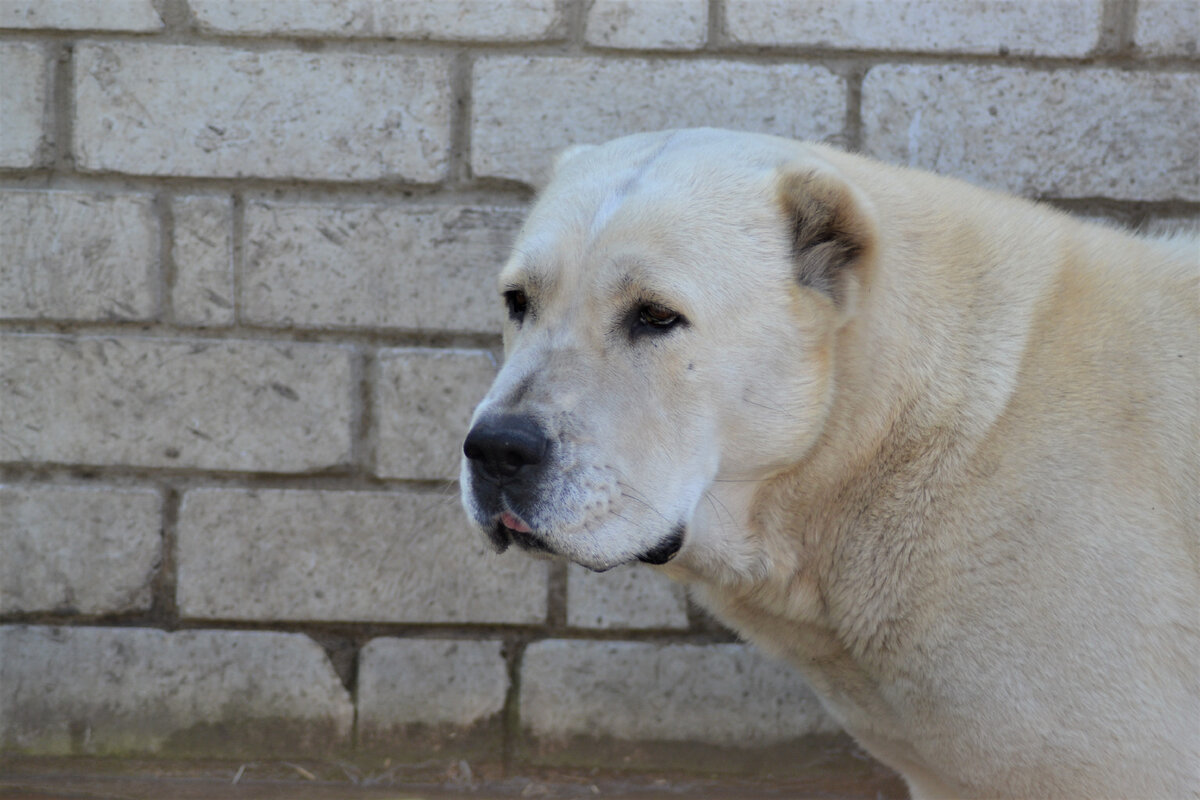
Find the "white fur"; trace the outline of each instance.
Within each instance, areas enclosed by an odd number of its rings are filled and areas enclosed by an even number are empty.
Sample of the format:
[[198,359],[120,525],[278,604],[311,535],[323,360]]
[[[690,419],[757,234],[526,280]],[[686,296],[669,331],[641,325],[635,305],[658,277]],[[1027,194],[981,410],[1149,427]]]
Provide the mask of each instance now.
[[[528,288],[531,317],[505,329],[507,362],[477,414],[526,412],[544,424],[556,448],[531,526],[555,552],[597,570],[633,559],[681,523],[688,530],[682,551],[665,569],[745,637],[797,664],[847,731],[905,776],[915,797],[1200,797],[1200,404],[1200,242],[1190,237],[1158,242],[1083,223],[1052,210],[917,171],[892,167],[824,147],[755,135],[703,130],[634,136],[565,156],[531,213],[499,286]],[[823,233],[795,246],[802,222],[832,209],[836,242],[856,242],[853,261],[829,272],[827,284],[800,285],[796,264],[827,246]],[[646,296],[686,316],[689,324],[664,336],[630,337],[623,321]],[[464,502],[481,526],[490,519],[472,500],[470,470],[463,468]]]

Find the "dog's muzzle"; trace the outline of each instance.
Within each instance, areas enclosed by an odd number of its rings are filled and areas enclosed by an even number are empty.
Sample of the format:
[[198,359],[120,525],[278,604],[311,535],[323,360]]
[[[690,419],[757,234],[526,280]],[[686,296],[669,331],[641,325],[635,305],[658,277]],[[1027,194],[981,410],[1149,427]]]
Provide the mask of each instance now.
[[463,447],[464,454],[470,462],[472,470],[480,479],[495,483],[517,483],[534,468],[542,463],[550,444],[549,439],[539,425],[527,416],[507,415],[480,420],[469,432]]
[[[529,416],[508,414],[482,418],[469,432],[462,447],[470,472],[470,490],[476,504],[486,517],[485,531],[497,550],[501,552],[514,542],[525,550],[554,554],[554,550],[538,532],[535,511],[545,470],[549,466],[552,443],[542,427]],[[635,557],[644,563],[660,565],[672,560],[682,548],[686,534],[685,526],[679,523],[658,543]]]
[[548,551],[547,547],[526,522],[527,514],[522,514],[536,501],[536,487],[550,447],[550,440],[541,427],[531,417],[520,415],[503,415],[481,419],[469,432],[462,448],[471,472],[471,487],[476,501],[493,519],[492,529],[487,532],[495,546],[501,551],[514,541],[526,549]]

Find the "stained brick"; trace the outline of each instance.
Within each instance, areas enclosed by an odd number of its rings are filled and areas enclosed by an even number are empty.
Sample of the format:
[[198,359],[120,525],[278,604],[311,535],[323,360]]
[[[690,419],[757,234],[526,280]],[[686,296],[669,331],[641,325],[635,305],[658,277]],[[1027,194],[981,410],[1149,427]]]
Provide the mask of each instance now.
[[503,312],[494,281],[522,217],[519,209],[463,206],[407,208],[370,204],[331,207],[253,202],[246,209],[247,246],[242,301],[244,319],[262,325],[340,328],[375,327],[470,332],[499,332]]
[[39,166],[45,162],[45,132],[44,127],[49,78],[46,59],[41,47],[35,44],[0,42],[0,70],[4,83],[4,92],[0,100],[0,166],[17,168]]
[[1138,0],[1135,24],[1135,43],[1139,50],[1150,56],[1183,56],[1195,58],[1200,54],[1200,6],[1193,0]]
[[471,165],[477,176],[506,178],[535,183],[543,179],[556,151],[571,144],[599,143],[618,136],[640,131],[696,126],[730,127],[799,138],[823,139],[842,132],[846,106],[844,81],[823,67],[795,64],[767,65],[700,60],[660,60],[499,56],[479,59],[474,70]]
[[194,630],[171,633],[143,628],[0,626],[0,744],[0,749],[20,753],[55,755],[123,755],[153,753],[241,758],[257,755],[289,756],[330,754],[349,744],[354,708],[323,650],[305,635],[268,632]]
[[523,657],[520,720],[533,736],[559,741],[576,736],[642,741],[696,741],[710,744],[742,746],[769,745],[813,733],[837,730],[803,679],[786,665],[766,659],[743,644],[700,645],[578,640],[549,640],[531,644]]
[[378,430],[378,441],[375,457],[375,474],[387,477],[418,479],[456,479],[459,473],[463,441],[474,409],[486,393],[497,370],[494,358],[485,351],[407,349],[384,350],[379,355],[380,373],[374,417]]
[[181,613],[188,618],[256,620],[336,620],[410,622],[539,623],[545,619],[548,587],[546,564],[515,553],[497,556],[479,533],[468,529],[454,488],[436,492],[357,492],[286,490],[196,490],[185,495],[180,512],[178,540],[178,602]]
[[[360,652],[357,687],[358,723],[359,740],[365,744],[382,743],[394,738],[403,739],[418,730],[423,737],[429,737],[433,728],[443,740],[460,737],[496,723],[504,707],[509,684],[508,670],[500,641],[377,638],[368,643]],[[494,748],[499,744],[497,734],[489,738]]]
[[150,0],[71,0],[0,0],[0,28],[25,29],[91,30],[148,32],[160,30],[165,25]]
[[119,613],[149,609],[152,599],[152,585],[161,556],[161,496],[155,490],[16,485],[0,487],[0,598],[0,613],[49,611],[88,614]]
[[148,195],[107,195],[72,192],[0,191],[0,196],[0,294],[0,317],[31,319],[94,320],[151,319],[158,311],[159,264],[158,224]]
[[135,338],[32,336],[0,337],[0,441],[0,461],[18,461],[182,467],[206,469],[296,472],[349,463],[353,382],[350,350],[335,346],[239,341],[190,341]]
[[409,0],[399,3],[381,3],[376,0],[306,0],[302,3],[263,2],[249,3],[244,0],[191,0],[190,5],[202,30],[248,35],[273,35],[325,37],[373,37],[435,39],[453,41],[490,41],[513,42],[553,38],[562,34],[563,20],[558,0]]
[[172,259],[175,267],[175,278],[172,290],[172,304],[175,320],[181,324],[201,326],[229,325],[234,322],[234,284],[233,263],[232,202],[229,197],[193,196],[175,198],[172,203],[172,215],[174,226]]
[[600,47],[655,50],[664,49],[691,50],[701,48],[707,40],[708,18],[708,0],[596,0],[588,11],[585,38],[589,44]]
[[932,170],[1025,195],[1068,197],[1095,196],[1145,200],[1200,199],[1200,170],[1196,170],[1196,153],[1200,151],[1200,76],[1188,73],[1130,72],[1106,69],[1041,71],[1006,67],[950,65],[927,66],[889,65],[871,69],[863,83],[863,120],[866,150],[886,160]]
[[302,178],[338,181],[392,178],[431,183],[444,176],[448,159],[450,95],[448,62],[440,57],[302,53],[291,51],[246,52],[224,48],[130,43],[84,44],[76,49],[74,154],[78,167],[88,171],[114,171],[145,175],[180,175],[233,177]]
[[1097,45],[1101,30],[1103,0],[1043,0],[1020,4],[1005,0],[959,0],[949,3],[938,0],[831,0],[817,4],[803,0],[729,0],[725,5],[725,29],[732,42],[759,45],[816,47],[835,49],[964,53],[993,53],[1048,56],[1083,56]]
[[684,588],[646,567],[630,566],[614,569],[604,573],[595,573],[571,564],[568,577],[567,602],[567,619],[570,626],[596,629],[653,628],[686,629],[689,623]]

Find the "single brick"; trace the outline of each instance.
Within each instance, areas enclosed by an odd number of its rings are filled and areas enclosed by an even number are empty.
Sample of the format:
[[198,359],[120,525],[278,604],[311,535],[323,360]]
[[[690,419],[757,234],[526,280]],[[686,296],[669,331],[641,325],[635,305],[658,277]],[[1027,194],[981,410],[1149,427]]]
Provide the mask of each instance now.
[[0,74],[3,78],[4,88],[0,103],[0,167],[18,168],[40,166],[45,162],[45,133],[46,100],[49,89],[48,63],[42,48],[35,44],[0,42]]
[[1200,5],[1194,0],[1139,0],[1137,7],[1135,43],[1139,50],[1150,56],[1177,56],[1196,57],[1200,51]]
[[504,315],[494,279],[505,259],[522,215],[519,209],[463,206],[408,208],[380,205],[360,205],[329,207],[254,202],[246,207],[246,246],[241,307],[244,320],[260,325],[341,328],[371,327],[421,331],[499,332]]
[[469,530],[454,488],[431,492],[386,492],[197,490],[185,494],[180,513],[177,552],[180,613],[189,618],[256,620],[325,620],[406,622],[539,623],[545,619],[548,583],[546,563],[515,554],[498,557],[477,531]]
[[202,30],[247,35],[404,38],[458,41],[524,41],[551,38],[562,35],[563,19],[557,0],[408,0],[398,3],[380,3],[375,0],[307,0],[303,3],[251,2],[244,0],[191,0],[190,6]]
[[658,49],[694,50],[701,47],[707,42],[708,14],[708,0],[596,0],[588,11],[585,34],[586,43],[600,47],[653,50]]
[[194,630],[171,633],[139,628],[0,626],[0,709],[0,749],[18,753],[56,755],[128,755],[136,753],[246,757],[257,755],[291,756],[328,753],[349,744],[354,708],[323,650],[305,635],[267,632]]
[[604,573],[595,573],[575,565],[569,567],[567,590],[567,621],[570,626],[598,629],[641,628],[663,628],[686,629],[689,624],[685,591],[682,586],[646,567],[636,566],[621,567]]
[[684,741],[742,747],[765,746],[837,729],[803,679],[785,664],[769,660],[741,644],[690,645],[611,641],[549,640],[532,643],[525,652],[521,673],[520,718],[523,726],[536,737],[562,741],[572,736],[633,741]]
[[174,228],[172,255],[175,269],[175,278],[171,293],[175,321],[187,325],[228,325],[234,322],[234,295],[232,213],[232,201],[229,197],[194,196],[173,198],[172,213]]
[[415,349],[382,350],[379,356],[379,385],[375,393],[374,418],[378,433],[375,455],[375,474],[396,478],[453,480],[458,477],[462,458],[462,445],[475,407],[486,393],[497,371],[495,359],[486,351]]
[[80,464],[185,467],[205,469],[296,472],[346,464],[350,459],[352,418],[357,416],[351,399],[357,382],[353,377],[351,350],[338,346],[237,341],[174,341],[146,338],[103,338],[30,335],[0,338],[0,456],[0,460]]
[[152,584],[161,556],[161,496],[149,489],[110,489],[23,485],[0,487],[0,598],[0,613],[51,611],[62,613],[100,614],[147,610],[151,605]]
[[444,177],[449,151],[450,82],[447,59],[436,57],[413,57],[282,51],[248,52],[224,48],[131,43],[82,44],[76,49],[74,152],[77,166],[87,171],[116,171],[137,174],[321,179],[336,181],[392,178],[431,183]]
[[92,30],[147,32],[161,30],[165,25],[150,0],[106,0],[102,3],[95,0],[0,0],[0,28],[25,29]]
[[638,131],[695,126],[729,127],[799,138],[824,139],[842,131],[846,106],[845,82],[823,67],[796,64],[766,65],[706,60],[664,60],[495,56],[477,60],[474,73],[471,165],[476,175],[537,182],[544,178],[554,152],[571,144],[596,143]]
[[1066,197],[1095,196],[1136,200],[1200,199],[1200,170],[1196,170],[1196,154],[1200,149],[1200,77],[1193,74],[1129,72],[1107,69],[1037,71],[1017,68],[953,65],[921,66],[886,65],[872,68],[864,79],[862,109],[866,151],[885,160],[928,169],[1021,194]]
[[755,45],[816,47],[833,49],[1067,56],[1084,56],[1098,44],[1104,0],[1040,0],[1034,3],[1015,3],[1010,0],[960,0],[950,3],[939,0],[835,0],[819,3],[802,0],[727,0],[724,28],[731,42]]
[[376,638],[363,647],[358,660],[357,703],[358,740],[362,745],[381,744],[390,740],[404,740],[416,734],[423,738],[436,738],[444,741],[480,733],[481,728],[495,728],[491,740],[498,745],[498,718],[504,707],[509,681],[502,641],[494,641]]
[[143,195],[109,195],[53,191],[0,191],[0,276],[0,318],[85,320],[150,319],[157,314],[159,277],[159,228],[150,197]]

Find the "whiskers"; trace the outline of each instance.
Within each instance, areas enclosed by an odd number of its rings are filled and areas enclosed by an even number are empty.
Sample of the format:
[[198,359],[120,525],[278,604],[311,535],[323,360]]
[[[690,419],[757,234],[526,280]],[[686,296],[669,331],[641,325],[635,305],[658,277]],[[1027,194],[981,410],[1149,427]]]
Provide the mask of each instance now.
[[742,534],[742,528],[738,521],[722,500],[710,490],[706,490],[703,495],[704,498],[712,509],[717,520],[718,525],[723,533],[729,530],[739,534]]
[[457,479],[444,479],[436,481],[433,487],[433,492],[437,497],[435,505],[439,508],[450,503],[458,503],[461,495],[460,485]]
[[617,485],[620,490],[621,496],[627,499],[638,503],[644,506],[669,525],[674,525],[675,523],[662,514],[644,495],[629,484],[618,479]]
[[[742,395],[742,401],[750,405],[757,407],[788,419],[796,419],[795,415],[790,411],[776,406],[768,402],[765,402],[766,398],[759,393],[746,389]],[[760,399],[751,399],[756,397]]]

